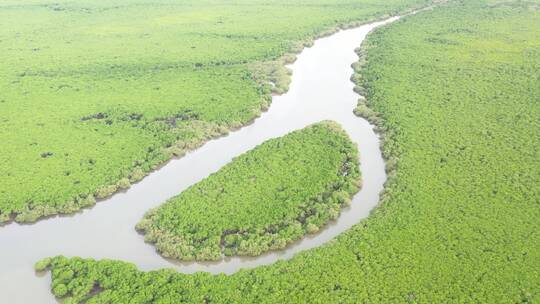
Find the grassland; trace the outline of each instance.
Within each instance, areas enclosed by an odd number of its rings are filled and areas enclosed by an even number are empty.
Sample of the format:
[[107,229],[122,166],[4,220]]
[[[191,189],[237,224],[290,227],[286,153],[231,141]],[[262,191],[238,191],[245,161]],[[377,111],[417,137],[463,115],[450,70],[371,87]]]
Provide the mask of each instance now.
[[214,174],[183,192],[163,205],[148,212],[136,228],[145,233],[145,240],[156,244],[158,251],[166,256],[186,260],[219,260],[224,255],[244,255],[255,256],[267,251],[279,249],[307,234],[315,232],[329,221],[338,217],[341,207],[348,204],[352,195],[359,190],[360,178],[357,148],[339,126],[332,122],[323,122],[266,142],[237,158]]
[[171,270],[141,272],[132,264],[116,261],[58,257],[44,260],[36,265],[38,269],[52,268],[53,293],[58,296],[67,296],[75,302],[90,299],[87,303],[130,302],[148,303],[193,302],[220,303],[364,303],[535,303],[540,301],[540,167],[539,163],[540,71],[540,16],[538,2],[512,1],[458,1],[434,10],[417,14],[373,33],[363,48],[365,62],[362,74],[355,77],[367,95],[369,112],[361,102],[358,112],[369,115],[385,133],[384,154],[392,161],[391,176],[381,205],[369,218],[323,247],[301,253],[289,260],[250,270],[243,270],[231,276],[206,274],[184,275]]
[[223,134],[252,120],[268,106],[272,92],[279,93],[287,89],[288,75],[283,64],[295,59],[292,55],[315,37],[334,30],[339,26],[358,24],[413,7],[425,5],[429,0],[351,1],[227,1],[103,1],[9,1],[0,2],[0,99],[0,221],[32,222],[43,216],[61,213],[71,213],[139,180],[148,172],[172,157],[198,146],[210,138]]

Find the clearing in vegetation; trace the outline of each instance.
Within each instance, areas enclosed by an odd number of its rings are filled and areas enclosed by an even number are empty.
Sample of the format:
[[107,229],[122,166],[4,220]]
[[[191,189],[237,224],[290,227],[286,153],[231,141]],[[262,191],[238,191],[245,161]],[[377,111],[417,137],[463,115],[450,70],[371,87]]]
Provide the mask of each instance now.
[[145,240],[156,244],[158,251],[166,256],[186,260],[219,260],[224,255],[258,255],[269,250],[279,249],[309,233],[314,233],[329,221],[338,217],[341,207],[349,203],[352,196],[360,189],[360,178],[358,152],[355,144],[351,142],[346,133],[335,122],[322,122],[263,143],[254,149],[238,157],[214,174],[189,188],[163,205],[148,212],[137,228],[145,233]]
[[55,295],[89,303],[159,303],[180,302],[233,303],[357,303],[361,302],[378,303],[540,303],[540,161],[540,136],[540,85],[540,14],[538,1],[477,1],[456,2],[406,18],[374,32],[364,45],[366,64],[358,80],[366,92],[372,120],[379,120],[381,130],[386,132],[384,154],[395,162],[382,204],[370,217],[324,246],[298,254],[292,259],[226,276],[201,273],[186,275],[170,270],[143,272],[131,264],[118,261],[57,257],[41,261],[36,267],[52,269],[52,290]]

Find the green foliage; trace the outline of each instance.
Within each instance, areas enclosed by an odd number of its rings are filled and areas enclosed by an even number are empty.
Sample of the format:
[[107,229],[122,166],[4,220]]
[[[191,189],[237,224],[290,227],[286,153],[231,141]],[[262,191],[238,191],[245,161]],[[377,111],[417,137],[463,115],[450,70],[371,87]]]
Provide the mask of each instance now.
[[52,258],[45,258],[39,261],[34,265],[34,269],[37,271],[41,271],[45,270],[49,267],[52,260]]
[[145,240],[156,244],[158,251],[166,256],[186,260],[218,260],[224,255],[258,255],[269,250],[280,249],[307,233],[313,233],[339,214],[340,207],[348,203],[352,195],[358,191],[360,183],[360,173],[358,167],[358,153],[356,147],[341,128],[333,122],[323,122],[266,142],[237,158],[214,174],[183,192],[163,205],[148,212],[136,228],[145,233]]
[[370,107],[382,118],[380,128],[387,131],[384,146],[385,156],[399,160],[380,207],[367,219],[325,246],[301,253],[290,260],[239,272],[231,276],[202,274],[186,275],[167,270],[143,272],[124,262],[55,258],[51,264],[54,279],[58,277],[54,272],[72,270],[75,278],[93,282],[103,291],[92,295],[67,296],[78,302],[91,298],[88,303],[129,303],[144,296],[156,303],[197,302],[230,303],[535,303],[540,301],[540,209],[538,202],[540,179],[539,148],[540,86],[540,14],[534,1],[463,1],[412,16],[375,32],[365,46],[367,63],[362,74],[362,86],[366,89]]
[[423,5],[430,0],[363,0],[243,1],[102,0],[60,1],[41,0],[21,1],[4,0],[0,4],[0,114],[0,223],[16,216],[17,221],[26,222],[57,213],[70,213],[88,205],[85,201],[88,196],[106,197],[117,189],[129,186],[125,181],[135,182],[144,177],[148,172],[174,155],[181,155],[208,140],[247,123],[269,106],[271,92],[285,92],[290,78],[283,64],[295,59],[290,53],[297,51],[314,37],[340,26],[365,22],[416,5]]

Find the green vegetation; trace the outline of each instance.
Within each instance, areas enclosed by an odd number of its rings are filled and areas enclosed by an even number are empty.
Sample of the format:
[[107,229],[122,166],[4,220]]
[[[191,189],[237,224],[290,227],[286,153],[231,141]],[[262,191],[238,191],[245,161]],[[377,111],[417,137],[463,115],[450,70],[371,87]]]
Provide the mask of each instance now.
[[158,251],[166,256],[186,260],[219,260],[224,255],[259,255],[265,251],[279,249],[308,233],[316,232],[331,219],[337,218],[341,207],[350,202],[350,197],[359,190],[360,178],[357,147],[349,140],[347,134],[334,122],[323,122],[269,141],[240,156],[211,176],[186,190],[165,204],[148,212],[143,220],[137,225],[137,229],[145,233],[145,240],[156,244]]
[[67,295],[72,302],[103,303],[166,303],[177,302],[234,303],[377,303],[535,303],[540,301],[540,165],[539,138],[540,96],[540,17],[538,1],[461,1],[412,16],[373,33],[365,46],[367,62],[359,80],[367,93],[373,119],[379,118],[381,130],[385,131],[384,154],[396,163],[381,206],[367,219],[325,246],[304,252],[289,260],[250,270],[242,270],[232,276],[203,274],[185,275],[169,270],[143,272],[127,262],[57,257],[41,262],[39,269],[52,268],[53,292],[58,296]]
[[355,25],[416,6],[424,6],[430,0],[365,0],[239,1],[114,0],[53,1],[49,0],[22,1],[4,0],[0,4],[0,135],[2,142],[0,154],[0,223],[13,218],[20,222],[32,222],[43,216],[59,213],[71,213],[139,180],[150,171],[170,158],[251,121],[268,106],[271,94],[285,91],[289,80],[284,64],[295,59],[292,55],[317,36],[335,30],[337,26]]

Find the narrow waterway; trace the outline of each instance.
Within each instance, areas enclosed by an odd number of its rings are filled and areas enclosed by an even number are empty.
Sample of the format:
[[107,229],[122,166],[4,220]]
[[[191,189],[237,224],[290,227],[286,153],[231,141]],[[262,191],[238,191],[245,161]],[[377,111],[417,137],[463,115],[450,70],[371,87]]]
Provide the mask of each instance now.
[[[40,277],[33,271],[33,264],[42,258],[56,255],[77,256],[100,259],[107,258],[134,262],[141,270],[149,270],[172,267],[181,272],[188,273],[199,271],[232,273],[240,269],[269,264],[281,259],[287,259],[300,251],[319,246],[343,232],[362,219],[377,205],[386,177],[378,139],[371,125],[365,120],[354,116],[353,112],[359,96],[353,92],[353,83],[349,80],[353,72],[351,64],[359,59],[354,51],[373,28],[399,19],[394,17],[384,21],[372,23],[353,29],[344,30],[316,41],[312,47],[304,49],[295,63],[290,66],[293,72],[289,91],[283,95],[274,97],[270,109],[252,124],[221,138],[211,141],[180,159],[176,159],[151,174],[125,192],[117,194],[92,208],[69,217],[58,217],[44,220],[32,225],[11,224],[0,228],[0,294],[4,303],[57,303],[49,291],[50,278],[49,274]],[[135,231],[135,225],[147,210],[158,205],[219,169],[234,157],[271,138],[278,137],[321,120],[333,120],[339,123],[359,147],[363,185],[361,191],[355,195],[351,206],[343,210],[339,218],[315,235],[311,235],[279,252],[273,252],[254,258],[229,258],[219,262],[205,263],[179,263],[165,259],[156,253],[153,246],[145,243],[142,236]]]

